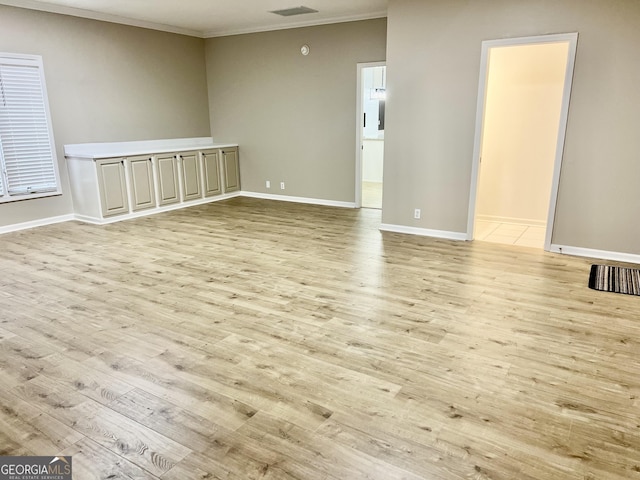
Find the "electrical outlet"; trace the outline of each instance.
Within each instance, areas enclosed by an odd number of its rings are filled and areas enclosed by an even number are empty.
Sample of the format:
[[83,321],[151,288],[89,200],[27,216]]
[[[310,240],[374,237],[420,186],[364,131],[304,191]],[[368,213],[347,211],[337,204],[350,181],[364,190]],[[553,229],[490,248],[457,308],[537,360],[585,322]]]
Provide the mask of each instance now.
[[420,219],[421,217],[421,210],[419,209],[415,209],[414,212],[414,219]]
[[270,181],[268,180],[266,180],[266,187],[267,189],[271,188]]
[[280,189],[283,190],[285,189],[285,184],[286,183],[282,182],[280,184]]

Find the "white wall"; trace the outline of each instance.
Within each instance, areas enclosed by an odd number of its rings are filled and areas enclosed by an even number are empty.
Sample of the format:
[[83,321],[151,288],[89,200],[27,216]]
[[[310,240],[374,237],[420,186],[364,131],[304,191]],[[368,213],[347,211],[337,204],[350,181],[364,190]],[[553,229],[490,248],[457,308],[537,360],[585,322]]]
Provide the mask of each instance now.
[[0,204],[0,226],[43,220],[73,213],[66,163],[63,152],[63,145],[88,142],[129,141],[168,138],[210,136],[206,73],[204,58],[205,41],[201,39],[140,28],[0,5],[0,52],[42,55],[63,194],[58,196]]
[[364,138],[384,138],[384,130],[379,130],[379,109],[380,99],[376,98],[372,98],[372,92],[377,88],[383,88],[386,68],[385,66],[380,66],[376,67],[363,68],[363,110],[366,115],[366,124],[364,128]]
[[362,167],[362,180],[366,182],[374,182],[381,183],[383,180],[383,166],[384,144],[384,140],[363,140]]
[[[332,201],[355,202],[355,157],[357,78],[357,63],[385,61],[386,39],[386,19],[371,20],[207,39],[206,46],[210,112],[213,137],[240,143],[242,189],[247,191],[315,198]],[[286,191],[276,188],[266,189],[264,180],[270,180],[273,186],[285,181]],[[310,54],[305,57],[299,53],[302,44],[310,45]]]
[[477,202],[477,214],[480,218],[546,225],[554,165],[568,51],[568,42],[562,43],[497,47],[490,49],[483,129],[483,138]]
[[362,70],[362,102],[363,110],[366,115],[366,124],[363,130],[362,175],[362,181],[369,182],[381,183],[383,179],[384,130],[379,130],[379,107],[380,99],[373,97],[373,91],[377,88],[382,88],[385,86],[386,66],[378,66],[376,67],[367,67]]
[[[573,32],[579,33],[573,85],[552,243],[563,245],[622,253],[640,254],[640,202],[638,198],[638,180],[640,176],[640,101],[638,47],[640,43],[640,4],[637,0],[595,1],[573,0],[492,0],[476,1],[454,0],[390,0],[388,11],[387,60],[387,110],[386,115],[383,223],[451,232],[466,232],[468,215],[481,45],[484,40]],[[422,219],[413,220],[413,208],[422,208]]]

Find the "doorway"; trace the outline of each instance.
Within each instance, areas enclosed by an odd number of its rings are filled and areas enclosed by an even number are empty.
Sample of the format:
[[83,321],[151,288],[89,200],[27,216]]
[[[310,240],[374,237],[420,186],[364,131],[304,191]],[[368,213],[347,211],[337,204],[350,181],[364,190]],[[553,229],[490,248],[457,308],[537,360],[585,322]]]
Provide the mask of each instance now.
[[384,150],[384,135],[386,96],[386,66],[384,61],[371,63],[358,64],[358,95],[357,116],[356,189],[356,206],[365,208],[382,209],[382,197]]
[[577,39],[577,33],[483,42],[471,192],[467,238],[538,248],[549,250],[551,241],[570,96]]

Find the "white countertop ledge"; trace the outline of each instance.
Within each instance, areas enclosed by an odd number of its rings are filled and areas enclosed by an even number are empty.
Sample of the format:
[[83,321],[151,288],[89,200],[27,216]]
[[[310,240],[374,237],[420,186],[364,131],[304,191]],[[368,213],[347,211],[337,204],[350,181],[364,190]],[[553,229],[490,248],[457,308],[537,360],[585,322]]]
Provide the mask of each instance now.
[[70,144],[64,146],[65,157],[74,158],[94,159],[109,158],[156,154],[211,149],[215,149],[229,147],[238,147],[237,143],[222,143],[214,142],[212,137],[198,137],[196,138],[188,138],[153,140],[124,142]]

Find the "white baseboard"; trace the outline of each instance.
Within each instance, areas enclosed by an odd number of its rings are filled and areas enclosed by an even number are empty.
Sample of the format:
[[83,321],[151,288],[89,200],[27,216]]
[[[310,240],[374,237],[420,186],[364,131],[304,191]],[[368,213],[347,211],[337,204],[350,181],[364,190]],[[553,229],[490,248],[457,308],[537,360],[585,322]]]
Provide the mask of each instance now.
[[97,225],[105,225],[122,221],[180,209],[198,205],[220,201],[241,196],[272,200],[328,206],[348,208],[357,208],[354,202],[343,202],[320,199],[277,195],[243,191],[239,191],[206,198],[149,209],[116,216],[104,219],[78,214],[71,214],[47,218],[26,222],[4,226],[0,226],[0,234],[11,232],[74,220]]
[[27,222],[20,223],[8,225],[0,228],[0,234],[8,233],[27,229],[49,225],[74,220],[75,216],[71,214],[52,217],[50,217]]
[[289,196],[256,192],[243,191],[239,194],[245,197],[279,201],[309,204],[327,206],[346,208],[356,208],[355,202],[346,202],[304,197]]
[[48,225],[58,223],[75,220],[87,223],[99,225],[104,225],[130,219],[142,217],[158,213],[175,210],[192,206],[215,202],[236,197],[241,196],[241,192],[234,192],[232,193],[190,201],[186,203],[177,203],[163,207],[139,211],[124,215],[119,215],[105,219],[100,219],[79,214],[71,214],[47,218],[0,227],[0,234]]
[[241,192],[233,192],[228,194],[224,194],[212,197],[208,197],[190,201],[183,203],[177,203],[161,207],[148,209],[130,213],[125,215],[117,215],[106,219],[102,219],[76,214],[73,219],[87,223],[98,225],[105,225],[131,219],[143,217],[151,215],[190,207],[219,201],[241,196]]
[[[286,196],[253,192],[242,191],[193,201],[186,204],[182,203],[167,206],[160,209],[152,209],[106,219],[98,219],[75,214],[64,215],[4,226],[0,226],[0,234],[2,234],[64,222],[76,220],[88,223],[102,225],[145,216],[166,211],[170,211],[197,205],[215,202],[241,196],[254,198],[348,208],[356,208],[355,203],[300,197]],[[549,252],[636,264],[640,264],[640,255],[634,254],[593,249],[554,244],[550,244]],[[466,233],[427,229],[393,224],[381,224],[379,230],[384,231],[462,241],[468,240]]]
[[468,239],[466,233],[427,229],[401,225],[387,224],[381,224],[379,228],[380,230],[389,232],[409,234],[423,236],[455,240],[459,240],[463,241]]
[[511,224],[546,227],[546,220],[538,220],[517,218],[511,217],[507,217],[488,215],[481,215],[476,215],[476,220],[481,221]]
[[[73,216],[73,220],[96,225],[101,225],[109,223],[113,223],[111,222],[104,221],[100,220],[97,220],[93,217],[86,216],[84,215],[76,214]],[[115,219],[112,221],[116,221]]]
[[636,264],[640,264],[640,255],[636,254],[625,253],[608,251],[577,247],[554,244],[551,244],[549,251],[557,253],[586,257],[597,259],[608,260]]

